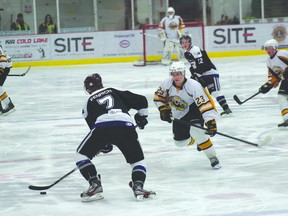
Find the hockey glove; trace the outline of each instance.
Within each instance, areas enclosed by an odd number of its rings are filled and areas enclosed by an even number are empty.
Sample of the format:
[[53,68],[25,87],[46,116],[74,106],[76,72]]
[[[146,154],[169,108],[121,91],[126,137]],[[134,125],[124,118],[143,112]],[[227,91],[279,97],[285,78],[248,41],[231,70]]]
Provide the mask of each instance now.
[[259,88],[259,92],[260,92],[264,94],[268,92],[273,88],[274,84],[267,82]]
[[106,154],[112,151],[113,149],[113,145],[112,144],[108,144],[102,148],[97,154],[101,153],[101,152],[105,154]]
[[188,51],[187,50],[184,54],[185,58],[190,62],[191,61],[195,61],[195,59],[192,54]]
[[148,123],[147,118],[147,116],[142,116],[137,113],[134,115],[134,117],[135,121],[140,130],[144,129],[145,125],[149,124]]
[[211,119],[213,120],[210,120],[204,124],[207,126],[207,131],[205,133],[209,135],[211,136],[209,137],[211,137],[215,136],[217,132],[217,128],[215,119]]
[[288,81],[288,67],[286,67],[283,73],[283,76],[286,81]]
[[170,108],[169,104],[166,104],[162,105],[159,107],[158,108],[160,112],[160,118],[162,121],[166,121],[170,123],[172,122],[172,118],[171,120],[172,116],[171,107]]

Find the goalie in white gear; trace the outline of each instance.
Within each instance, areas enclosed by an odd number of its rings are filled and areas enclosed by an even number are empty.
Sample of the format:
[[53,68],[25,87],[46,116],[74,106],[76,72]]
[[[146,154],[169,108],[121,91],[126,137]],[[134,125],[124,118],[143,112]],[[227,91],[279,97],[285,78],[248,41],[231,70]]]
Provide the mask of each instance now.
[[279,124],[278,123],[278,127],[288,127],[288,52],[285,50],[278,50],[278,43],[275,39],[271,39],[266,41],[264,45],[264,49],[270,57],[267,58],[268,76],[268,81],[259,88],[259,92],[264,94],[268,92],[273,88],[279,87],[278,94],[278,102],[280,106],[281,112],[284,122]]
[[[202,87],[200,83],[190,78],[186,79],[185,76],[185,64],[182,62],[173,62],[170,67],[170,77],[164,80],[154,94],[154,102],[160,112],[160,119],[163,121],[172,122],[172,128],[174,136],[174,142],[176,146],[181,147],[190,146],[196,142],[197,144],[197,149],[204,152],[207,157],[210,161],[211,165],[214,169],[218,169],[221,167],[211,140],[208,135],[213,136],[217,133],[216,119],[217,113],[213,100],[209,93]],[[183,121],[200,126],[207,125],[207,131],[198,128],[174,121],[173,118],[182,120]]]
[[14,111],[15,111],[15,107],[7,93],[3,88],[3,86],[9,73],[11,68],[12,68],[12,61],[9,55],[6,54],[3,49],[1,45],[0,46],[0,115],[6,115]]
[[164,65],[170,65],[171,61],[171,59],[174,49],[176,49],[178,56],[178,60],[183,62],[186,63],[186,60],[184,56],[184,51],[182,47],[179,42],[179,38],[186,33],[184,31],[185,26],[181,17],[176,15],[175,16],[175,11],[173,7],[169,7],[167,10],[167,16],[163,18],[160,22],[158,30],[158,35],[160,39],[160,40],[164,42],[164,44],[161,63]]

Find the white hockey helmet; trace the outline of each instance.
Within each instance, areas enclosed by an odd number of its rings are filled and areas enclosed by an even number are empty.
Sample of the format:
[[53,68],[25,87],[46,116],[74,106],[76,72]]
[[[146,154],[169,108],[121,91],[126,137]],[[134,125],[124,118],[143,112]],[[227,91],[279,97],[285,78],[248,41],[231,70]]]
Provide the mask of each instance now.
[[170,67],[169,71],[169,75],[172,75],[172,73],[177,72],[181,72],[183,76],[184,75],[185,77],[185,71],[186,67],[184,63],[180,61],[176,62],[173,62]]
[[168,14],[169,18],[173,18],[174,14],[175,16],[175,11],[173,7],[169,7],[167,10],[167,16]]
[[276,51],[278,47],[278,43],[275,39],[271,39],[267,41],[266,41],[264,45],[264,49],[269,48],[267,47],[271,47],[275,49]]

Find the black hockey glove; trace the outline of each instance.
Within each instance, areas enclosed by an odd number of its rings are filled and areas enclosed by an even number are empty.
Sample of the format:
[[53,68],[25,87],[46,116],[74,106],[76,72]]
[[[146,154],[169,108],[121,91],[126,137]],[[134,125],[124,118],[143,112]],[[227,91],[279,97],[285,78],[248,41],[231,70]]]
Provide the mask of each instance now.
[[194,61],[195,60],[193,56],[190,52],[186,51],[184,54],[185,58],[190,62],[190,61]]
[[209,137],[211,137],[215,136],[217,132],[217,128],[215,119],[211,119],[213,120],[210,120],[204,124],[207,126],[207,131],[205,133],[209,135],[211,136]]
[[113,145],[112,144],[108,144],[102,148],[97,154],[97,155],[102,152],[102,153],[106,154],[112,151],[113,149]]
[[273,88],[274,84],[267,82],[259,88],[259,92],[260,92],[264,94],[268,92]]
[[162,105],[159,107],[158,108],[160,112],[160,118],[162,121],[166,121],[170,123],[172,122],[172,118],[171,120],[172,116],[171,107],[170,108],[169,104],[166,104]]
[[144,129],[145,125],[149,124],[148,123],[147,118],[147,116],[142,116],[137,113],[134,115],[134,117],[135,121],[140,130]]
[[288,67],[286,67],[283,73],[283,76],[286,81],[288,81]]

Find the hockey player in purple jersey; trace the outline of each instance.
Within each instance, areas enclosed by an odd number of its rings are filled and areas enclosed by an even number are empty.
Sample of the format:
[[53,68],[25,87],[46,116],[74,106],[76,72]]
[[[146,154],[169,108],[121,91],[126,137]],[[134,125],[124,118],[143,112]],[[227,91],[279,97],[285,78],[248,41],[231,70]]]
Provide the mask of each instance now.
[[135,109],[137,112],[134,117],[138,128],[143,130],[147,123],[148,109],[148,103],[146,97],[141,95],[135,94],[129,91],[121,91],[116,89],[103,86],[101,76],[96,73],[86,77],[84,84],[85,89],[90,95],[84,106],[82,113],[90,129],[90,131],[78,147],[77,150],[76,164],[82,175],[89,183],[89,188],[81,194],[81,201],[86,202],[103,199],[103,190],[100,177],[97,172],[95,165],[91,161],[94,156],[101,152],[107,153],[113,149],[112,144],[118,147],[124,156],[126,160],[131,166],[132,169],[131,176],[132,181],[129,183],[138,201],[156,195],[155,192],[147,191],[143,189],[144,184],[146,177],[146,168],[144,156],[133,121],[132,117],[128,113],[130,109]]

